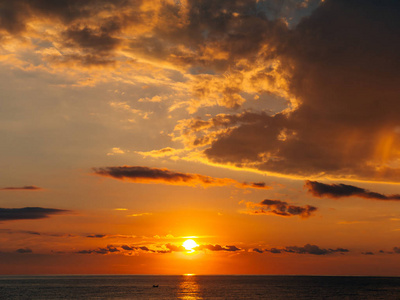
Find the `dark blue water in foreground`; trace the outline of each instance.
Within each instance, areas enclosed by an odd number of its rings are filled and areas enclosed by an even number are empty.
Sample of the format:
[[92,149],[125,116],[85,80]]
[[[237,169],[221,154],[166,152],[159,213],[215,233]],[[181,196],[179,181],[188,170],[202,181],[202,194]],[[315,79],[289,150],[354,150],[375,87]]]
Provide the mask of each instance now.
[[[103,276],[0,276],[0,299],[239,299],[375,299],[400,299],[400,277],[348,277],[304,276],[140,276],[121,276],[117,275],[111,276],[105,275]],[[157,283],[159,287],[152,286]]]

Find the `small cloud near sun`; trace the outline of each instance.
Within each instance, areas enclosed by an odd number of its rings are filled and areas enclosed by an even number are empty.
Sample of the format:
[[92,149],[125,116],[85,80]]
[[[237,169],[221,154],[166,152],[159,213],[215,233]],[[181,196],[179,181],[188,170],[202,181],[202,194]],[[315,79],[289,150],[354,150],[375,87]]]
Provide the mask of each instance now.
[[107,156],[112,156],[118,154],[124,154],[130,151],[126,150],[123,150],[117,147],[115,147],[111,149],[111,152],[107,153]]

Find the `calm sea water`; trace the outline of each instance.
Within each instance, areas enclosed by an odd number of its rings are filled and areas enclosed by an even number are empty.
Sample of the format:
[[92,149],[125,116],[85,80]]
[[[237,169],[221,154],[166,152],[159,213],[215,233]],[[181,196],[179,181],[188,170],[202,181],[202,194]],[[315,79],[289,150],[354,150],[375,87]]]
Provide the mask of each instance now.
[[[315,276],[141,276],[121,276],[117,275],[109,276],[82,276],[0,276],[0,299],[189,299],[308,299],[400,299],[400,277],[337,277]],[[153,287],[154,283],[160,287]]]

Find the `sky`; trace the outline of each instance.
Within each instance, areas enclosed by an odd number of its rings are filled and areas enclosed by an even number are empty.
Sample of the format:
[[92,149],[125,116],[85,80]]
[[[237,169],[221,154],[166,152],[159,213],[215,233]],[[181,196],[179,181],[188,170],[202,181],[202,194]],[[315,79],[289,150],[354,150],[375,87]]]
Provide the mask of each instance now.
[[392,0],[59,0],[0,0],[0,11],[0,274],[291,274],[400,276],[400,2]]

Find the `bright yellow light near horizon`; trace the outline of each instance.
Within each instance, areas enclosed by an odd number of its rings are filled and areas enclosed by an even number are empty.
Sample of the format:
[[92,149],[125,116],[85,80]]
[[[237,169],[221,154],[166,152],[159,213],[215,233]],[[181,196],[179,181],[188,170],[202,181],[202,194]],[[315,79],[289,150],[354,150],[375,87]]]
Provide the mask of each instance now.
[[194,240],[190,239],[189,239],[185,241],[182,245],[185,249],[192,252],[195,251],[192,249],[198,246],[198,245]]

